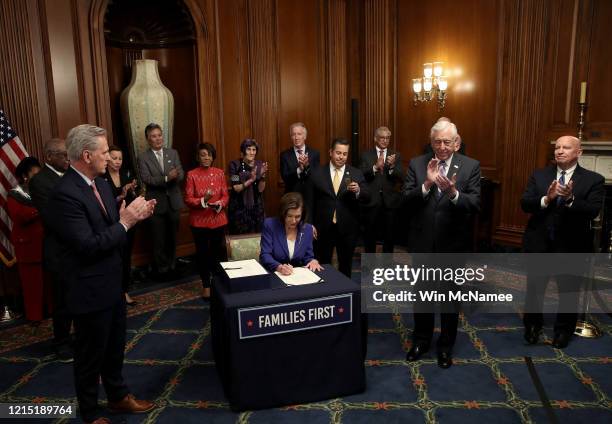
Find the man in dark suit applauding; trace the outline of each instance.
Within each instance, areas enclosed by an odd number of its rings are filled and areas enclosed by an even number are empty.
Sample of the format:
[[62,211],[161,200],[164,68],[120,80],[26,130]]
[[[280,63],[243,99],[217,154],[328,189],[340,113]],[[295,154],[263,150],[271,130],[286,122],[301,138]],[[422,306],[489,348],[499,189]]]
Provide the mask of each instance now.
[[[63,300],[64,296],[61,283],[62,271],[58,264],[58,260],[53,244],[55,240],[47,235],[49,231],[43,220],[45,234],[43,240],[43,265],[46,280],[51,282],[53,298],[53,307],[52,318],[54,338],[54,346],[58,360],[62,362],[71,362],[73,358],[73,352],[70,343],[70,333],[72,322]],[[70,163],[68,159],[65,142],[61,139],[55,138],[47,141],[44,146],[45,166],[31,180],[29,185],[32,202],[43,219],[48,211],[48,199],[64,173],[68,168]]]
[[[562,136],[555,141],[555,155],[556,165],[537,170],[531,176],[521,200],[522,211],[532,214],[528,222],[523,241],[523,250],[528,253],[587,253],[593,251],[593,233],[590,225],[601,209],[604,197],[604,179],[601,175],[583,168],[577,162],[582,152],[580,140],[572,136]],[[557,314],[554,329],[553,346],[560,349],[567,346],[576,326],[577,292],[580,286],[577,280],[559,274],[556,278],[559,291],[559,309],[566,312]],[[525,332],[524,337],[529,344],[537,344],[543,323],[543,317],[541,311],[544,293],[549,279],[548,275],[528,272],[526,300],[526,312],[524,316]]]
[[334,247],[336,248],[340,272],[351,278],[352,259],[359,233],[359,218],[360,204],[368,201],[370,196],[363,174],[358,169],[346,164],[349,152],[349,142],[345,139],[335,139],[332,143],[330,151],[330,161],[328,166],[322,166],[312,171],[308,184],[310,205],[307,211],[308,221],[313,223],[316,232],[315,255],[322,264],[331,262]]
[[[411,159],[403,191],[414,214],[410,227],[409,240],[409,248],[412,253],[459,253],[472,251],[472,216],[479,211],[480,203],[480,167],[478,161],[462,155],[455,151],[457,132],[455,125],[447,121],[439,121],[431,129],[430,136],[433,155],[427,154]],[[418,360],[430,347],[434,326],[434,314],[430,311],[419,314],[417,310],[419,305],[415,305],[413,341],[413,345],[407,356],[407,360],[412,361]],[[438,358],[438,365],[443,368],[452,366],[452,349],[457,335],[458,315],[456,310],[441,313],[441,333],[437,342]]]
[[284,182],[285,188],[285,193],[297,191],[304,193],[304,185],[310,174],[311,170],[315,169],[319,166],[320,160],[320,156],[318,151],[306,146],[307,130],[304,124],[299,121],[290,125],[289,131],[293,147],[282,152],[280,158],[280,162],[281,176]]
[[180,210],[184,205],[180,185],[185,175],[177,151],[173,149],[163,147],[163,136],[161,127],[157,124],[151,123],[145,129],[145,135],[149,144],[150,148],[141,154],[138,159],[138,164],[141,180],[146,186],[146,199],[153,199],[157,201],[154,214],[150,220],[153,243],[153,250],[155,270],[160,278],[171,277],[170,272],[174,270],[176,250],[176,236],[179,226]]
[[98,386],[100,377],[107,395],[109,409],[120,412],[147,412],[155,406],[150,402],[138,401],[130,394],[122,376],[126,329],[126,307],[121,284],[122,280],[121,249],[127,239],[126,232],[138,222],[150,216],[154,212],[155,200],[147,201],[142,197],[137,198],[126,209],[124,201],[119,211],[110,187],[104,179],[100,178],[105,172],[110,156],[105,130],[91,125],[81,125],[69,131],[66,144],[71,165],[58,184],[49,201],[49,211],[45,217],[52,236],[57,242],[57,255],[64,275],[63,279],[66,304],[74,320],[75,332],[75,359],[74,363],[75,385],[80,414],[85,422],[109,422],[99,417],[97,407]]
[[400,154],[388,148],[392,132],[386,127],[380,127],[375,130],[374,140],[375,148],[361,153],[360,168],[363,173],[369,188],[371,199],[364,207],[365,228],[364,233],[365,253],[376,253],[376,241],[379,231],[383,229],[383,253],[393,253],[394,243],[394,228],[395,213],[401,202],[401,194],[399,189],[404,179],[404,173]]

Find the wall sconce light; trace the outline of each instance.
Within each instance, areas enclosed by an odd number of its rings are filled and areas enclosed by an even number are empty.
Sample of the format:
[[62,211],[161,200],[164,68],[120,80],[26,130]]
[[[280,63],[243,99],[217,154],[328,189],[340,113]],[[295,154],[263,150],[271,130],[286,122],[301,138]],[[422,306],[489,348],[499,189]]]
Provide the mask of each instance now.
[[443,74],[443,62],[424,63],[423,77],[413,79],[414,105],[416,106],[420,102],[427,102],[436,99],[438,106],[438,110],[442,110],[445,106],[445,102],[447,94],[448,84],[447,78]]

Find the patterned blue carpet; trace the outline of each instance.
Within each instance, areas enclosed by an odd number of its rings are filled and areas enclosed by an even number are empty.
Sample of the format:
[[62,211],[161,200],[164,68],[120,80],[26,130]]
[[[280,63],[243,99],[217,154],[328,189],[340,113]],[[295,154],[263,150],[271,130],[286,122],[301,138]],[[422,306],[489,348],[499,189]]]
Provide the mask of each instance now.
[[[147,415],[133,416],[113,415],[113,422],[142,423],[306,423],[310,424],[327,423],[545,423],[549,421],[525,364],[524,356],[531,356],[559,423],[612,423],[612,321],[608,318],[598,317],[605,336],[594,340],[575,338],[567,349],[558,350],[551,347],[552,328],[546,328],[547,338],[537,346],[525,346],[522,337],[522,325],[519,315],[487,315],[462,317],[455,353],[455,365],[444,371],[436,365],[434,350],[427,354],[424,360],[410,364],[404,360],[409,343],[413,317],[406,315],[371,315],[366,366],[367,390],[362,394],[315,403],[268,410],[236,413],[230,411],[219,381],[212,356],[208,305],[198,298],[199,283],[188,283],[138,296],[140,308],[130,313],[124,375],[132,391],[140,398],[155,400],[160,407]],[[72,365],[59,363],[48,354],[50,347],[48,327],[32,329],[25,326],[0,333],[0,403],[73,401],[74,396]]]

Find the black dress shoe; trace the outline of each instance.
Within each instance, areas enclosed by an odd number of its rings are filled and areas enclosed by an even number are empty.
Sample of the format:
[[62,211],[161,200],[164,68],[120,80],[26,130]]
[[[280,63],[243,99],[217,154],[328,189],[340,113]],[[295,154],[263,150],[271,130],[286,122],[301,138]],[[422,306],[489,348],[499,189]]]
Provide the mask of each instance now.
[[562,349],[568,346],[571,336],[572,335],[565,332],[558,332],[560,333],[555,333],[555,335],[552,343],[554,347],[558,349]]
[[437,357],[438,355],[438,365],[440,368],[447,369],[451,367],[453,363],[452,358],[450,352],[443,351],[439,351]]
[[137,301],[133,300],[130,302],[126,302],[126,305],[130,307],[133,307],[137,305],[138,303]]
[[530,326],[525,329],[524,338],[527,342],[527,343],[532,345],[538,343],[540,334],[541,332],[541,328],[534,326]]
[[421,359],[419,358],[429,350],[429,346],[421,344],[414,344],[408,353],[406,357],[407,361],[411,362]]

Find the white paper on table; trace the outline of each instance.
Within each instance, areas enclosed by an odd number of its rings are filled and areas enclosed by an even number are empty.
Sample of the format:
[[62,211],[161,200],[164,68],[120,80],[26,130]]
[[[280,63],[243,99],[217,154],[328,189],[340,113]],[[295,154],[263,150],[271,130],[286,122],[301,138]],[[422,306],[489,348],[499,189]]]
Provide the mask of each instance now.
[[220,262],[221,266],[225,271],[229,278],[236,278],[253,276],[258,275],[264,275],[268,273],[262,265],[254,259],[248,259],[250,260],[245,260],[226,262]]
[[283,275],[278,272],[274,272],[285,284],[290,285],[304,285],[316,283],[320,282],[321,278],[313,272],[308,269],[304,267],[294,267],[292,275]]

